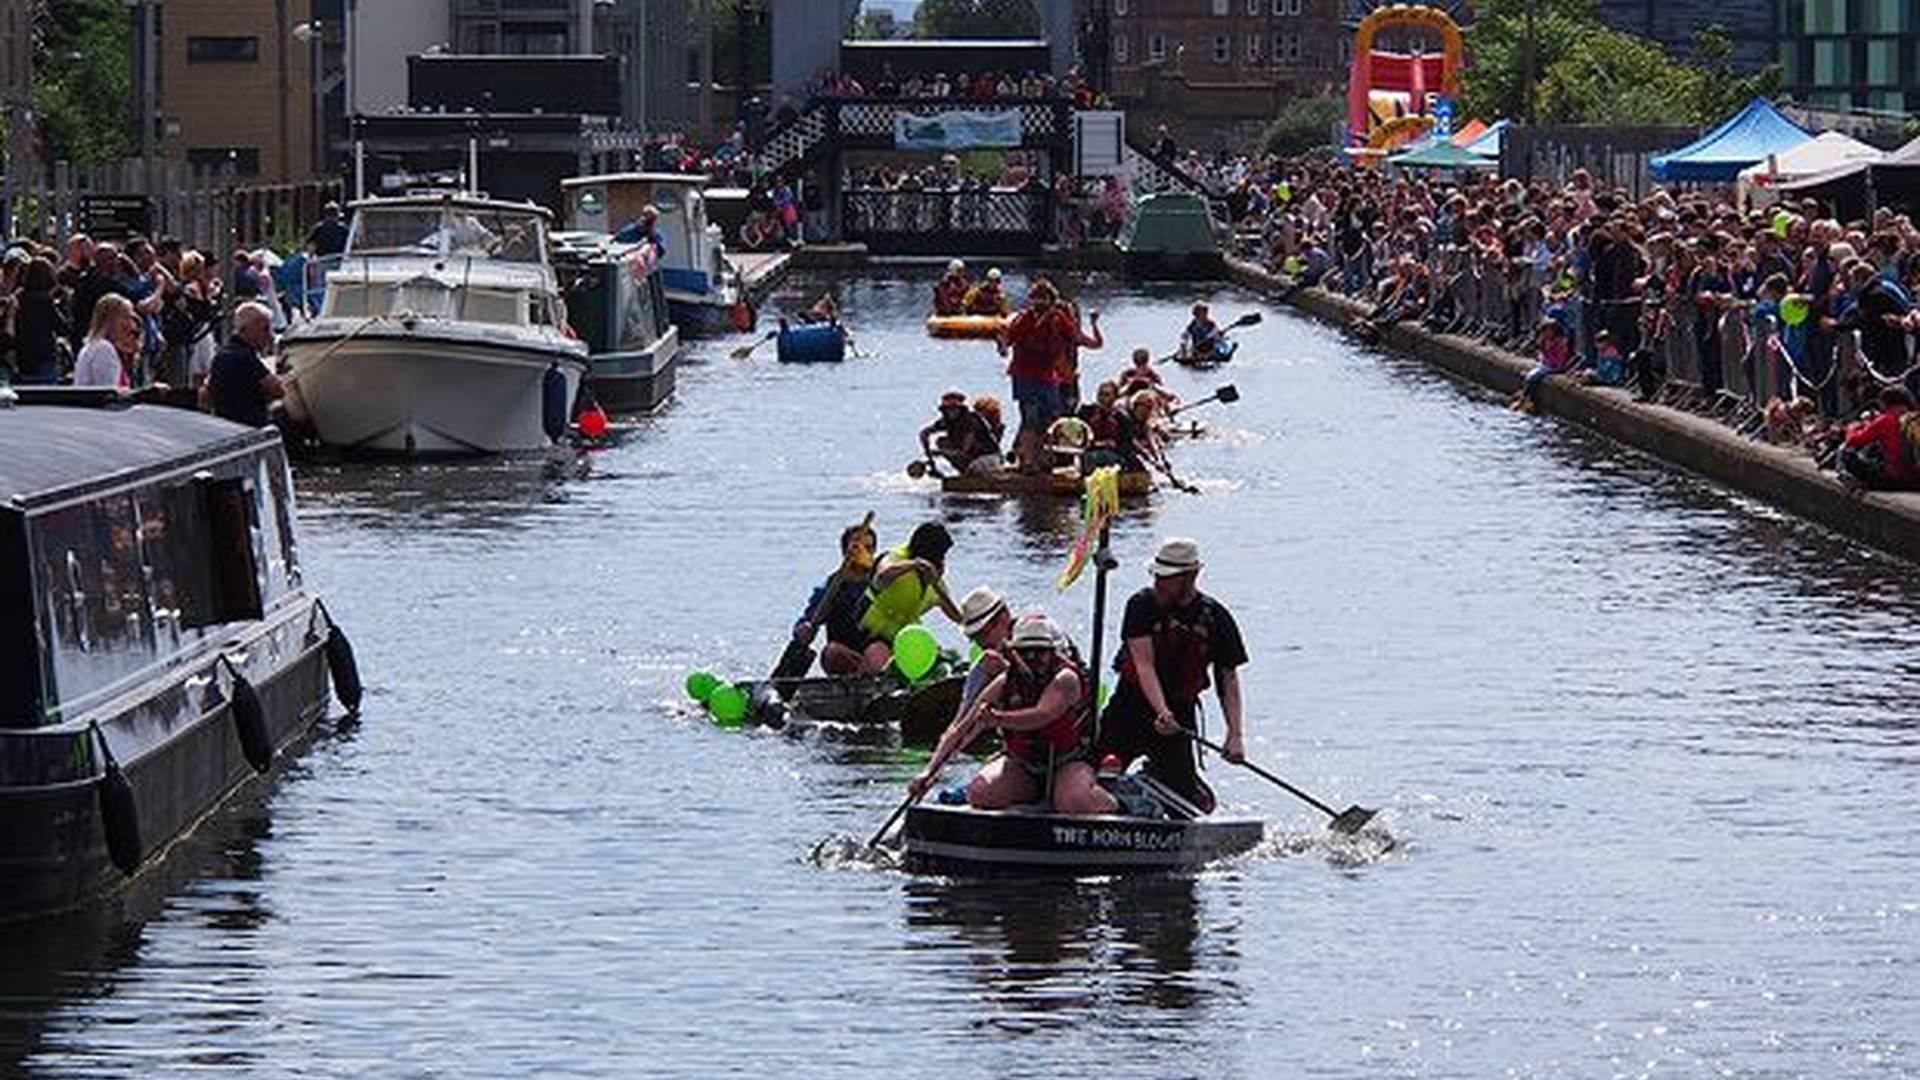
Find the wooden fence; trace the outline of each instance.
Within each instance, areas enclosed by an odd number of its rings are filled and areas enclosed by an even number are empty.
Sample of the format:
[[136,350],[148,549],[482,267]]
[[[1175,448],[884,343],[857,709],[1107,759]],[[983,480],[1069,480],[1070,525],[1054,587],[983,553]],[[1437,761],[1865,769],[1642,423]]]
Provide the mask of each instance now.
[[270,185],[245,182],[227,170],[194,169],[178,161],[148,162],[131,159],[96,167],[76,168],[62,162],[53,165],[49,181],[9,185],[13,203],[4,208],[8,237],[32,237],[57,247],[89,225],[84,211],[110,202],[134,205],[144,198],[147,235],[152,238],[167,236],[220,257],[236,247],[288,246],[299,244],[327,201],[343,201],[344,182],[334,178]]

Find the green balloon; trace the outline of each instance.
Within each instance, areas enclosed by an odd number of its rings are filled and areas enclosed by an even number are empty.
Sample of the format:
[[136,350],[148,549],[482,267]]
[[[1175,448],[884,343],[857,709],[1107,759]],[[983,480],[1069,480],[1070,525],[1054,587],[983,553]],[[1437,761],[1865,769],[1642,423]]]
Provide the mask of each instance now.
[[739,688],[731,684],[721,683],[712,692],[708,706],[717,725],[724,727],[739,726],[746,718],[749,703],[747,694]]
[[714,674],[703,669],[691,672],[685,679],[685,691],[691,699],[704,705],[708,702],[721,682]]
[[1103,682],[1099,685],[1097,707],[1102,710],[1105,709],[1111,696],[1112,688],[1112,682]]
[[894,663],[902,675],[910,682],[918,681],[927,675],[937,662],[939,649],[937,640],[925,626],[915,623],[902,628],[896,635],[893,643]]
[[1791,295],[1782,300],[1780,306],[1781,319],[1788,326],[1799,326],[1807,320],[1810,314],[1810,302],[1805,296]]

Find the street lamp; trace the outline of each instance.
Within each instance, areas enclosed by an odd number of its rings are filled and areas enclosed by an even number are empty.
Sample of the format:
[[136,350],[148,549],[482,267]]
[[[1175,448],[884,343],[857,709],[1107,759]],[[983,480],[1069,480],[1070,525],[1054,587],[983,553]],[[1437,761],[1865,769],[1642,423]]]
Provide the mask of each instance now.
[[312,148],[311,171],[316,174],[322,173],[327,157],[327,144],[325,126],[324,86],[322,76],[322,48],[324,41],[324,23],[319,20],[309,20],[292,26],[291,36],[309,46],[309,79],[312,102]]

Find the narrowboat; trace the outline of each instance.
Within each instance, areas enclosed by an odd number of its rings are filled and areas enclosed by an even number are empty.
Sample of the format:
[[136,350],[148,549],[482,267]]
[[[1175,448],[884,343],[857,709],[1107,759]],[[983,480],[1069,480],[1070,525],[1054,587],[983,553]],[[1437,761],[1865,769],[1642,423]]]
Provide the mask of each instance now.
[[569,234],[556,240],[554,263],[565,297],[569,325],[589,349],[589,366],[585,386],[593,401],[612,413],[651,413],[673,395],[680,331],[671,321],[662,272],[646,244],[618,244],[607,238]]
[[979,810],[963,804],[919,804],[907,810],[903,833],[905,867],[911,872],[963,877],[1048,876],[1097,876],[1188,872],[1250,851],[1264,839],[1264,823],[1257,819],[1209,817],[1150,777],[1134,773],[1128,778],[1154,807],[1152,815],[1068,816],[1043,807],[1022,807],[995,811]]
[[[703,192],[709,181],[704,175],[634,172],[582,176],[562,181],[566,230],[589,237],[622,237],[622,229],[638,220],[645,206],[657,210],[656,228],[666,247],[661,260],[665,291],[672,319],[684,336],[695,338],[751,331],[758,318],[738,271],[727,261],[721,228],[709,222]],[[566,236],[567,243],[579,242],[578,237]]]
[[1199,195],[1185,192],[1166,192],[1142,197],[1116,245],[1122,254],[1123,270],[1130,279],[1199,281],[1219,279],[1225,275],[1224,258],[1215,235],[1207,201]]
[[161,862],[169,848],[252,779],[269,772],[327,710],[329,683],[350,711],[358,706],[360,685],[350,646],[309,584],[296,542],[293,486],[280,436],[191,411],[155,405],[95,406],[38,403],[97,399],[40,390],[23,396],[36,404],[0,405],[0,922],[67,910],[117,890]]

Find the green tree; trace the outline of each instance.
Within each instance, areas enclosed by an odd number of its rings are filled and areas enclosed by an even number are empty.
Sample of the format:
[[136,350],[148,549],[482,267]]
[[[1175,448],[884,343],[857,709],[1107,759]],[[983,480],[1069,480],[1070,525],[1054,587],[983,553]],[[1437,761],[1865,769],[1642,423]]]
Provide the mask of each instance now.
[[131,23],[124,0],[65,0],[48,6],[35,57],[32,98],[42,126],[48,158],[88,165],[132,154],[136,143],[128,105],[133,97],[131,66]]
[[1756,96],[1771,96],[1780,86],[1777,68],[1742,77],[1734,73],[1731,41],[1723,31],[1712,27],[1696,40],[1699,67],[1676,60],[1652,41],[1606,27],[1594,13],[1592,0],[1490,0],[1470,32],[1471,62],[1463,78],[1463,114],[1519,118],[1527,115],[1525,76],[1527,7],[1532,5],[1535,28],[1534,114],[1540,122],[1602,124],[1710,123],[1724,118]]
[[913,36],[924,39],[1015,39],[1038,38],[1041,33],[1040,20],[1033,0],[923,0],[914,15]]
[[1345,99],[1330,95],[1294,98],[1281,108],[1262,134],[1262,148],[1264,152],[1283,156],[1292,156],[1332,146],[1336,127],[1346,118]]

